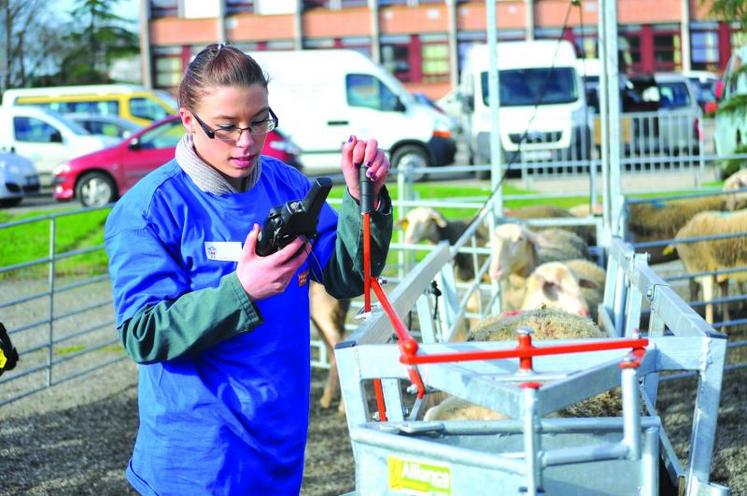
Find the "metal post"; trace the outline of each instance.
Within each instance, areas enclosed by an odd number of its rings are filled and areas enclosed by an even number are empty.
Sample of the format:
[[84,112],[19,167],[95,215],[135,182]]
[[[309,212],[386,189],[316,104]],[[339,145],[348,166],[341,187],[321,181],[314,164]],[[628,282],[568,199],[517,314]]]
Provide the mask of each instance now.
[[52,386],[52,370],[54,350],[53,351],[54,335],[54,299],[55,277],[55,251],[56,229],[56,218],[52,217],[50,220],[49,258],[48,285],[49,289],[48,338],[48,359],[47,382],[47,386]]
[[299,0],[296,3],[294,14],[294,45],[295,49],[300,50],[304,49],[303,42],[303,18],[302,20],[303,12],[303,2]]
[[608,126],[609,170],[608,183],[609,202],[609,211],[608,226],[612,234],[618,234],[620,230],[619,218],[622,207],[621,176],[620,117],[619,76],[618,57],[617,22],[616,2],[609,0],[600,0],[605,36],[604,44],[606,48],[603,74],[607,73],[604,81],[606,85],[606,97],[609,127]]
[[370,11],[371,33],[371,58],[375,63],[380,64],[381,62],[380,35],[379,9],[378,0],[368,0],[369,9]]
[[152,64],[149,23],[150,17],[150,0],[140,0],[140,15],[139,17],[140,33],[141,77],[142,85],[147,89],[153,89]]
[[226,13],[225,0],[218,0],[218,15],[216,20],[217,24],[218,42],[223,43],[227,42],[225,17]]
[[527,384],[524,388],[523,402],[524,406],[523,417],[523,430],[526,484],[525,493],[531,495],[542,494],[542,482],[540,470],[540,465],[537,459],[537,455],[540,449],[540,442],[537,430],[537,406],[536,391],[532,385]]
[[627,459],[632,460],[638,460],[641,456],[641,436],[640,413],[640,401],[638,389],[637,369],[632,367],[622,369],[623,422],[623,442],[629,449]]
[[534,0],[525,0],[526,18],[526,25],[525,40],[530,41],[534,40],[535,21],[534,10]]
[[681,38],[680,42],[682,49],[682,71],[687,71],[691,70],[691,51],[690,28],[689,26],[690,22],[690,0],[681,0],[681,30],[680,28]]
[[447,0],[448,32],[449,59],[450,65],[450,81],[452,90],[458,88],[459,63],[458,50],[458,22],[456,0]]
[[501,216],[503,211],[502,198],[502,189],[503,161],[499,130],[499,109],[500,105],[497,43],[496,12],[496,1],[490,0],[487,3],[487,28],[489,61],[488,84],[489,103],[491,108],[491,119],[492,123],[490,136],[491,150],[491,188],[495,193],[495,200],[493,204],[493,210],[494,216]]

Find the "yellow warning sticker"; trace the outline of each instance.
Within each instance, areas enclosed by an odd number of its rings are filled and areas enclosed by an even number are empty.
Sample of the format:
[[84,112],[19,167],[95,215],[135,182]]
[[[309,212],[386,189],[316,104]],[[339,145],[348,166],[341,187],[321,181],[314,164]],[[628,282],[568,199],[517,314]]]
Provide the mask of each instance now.
[[451,465],[432,463],[434,462],[388,456],[389,489],[410,495],[451,495]]
[[2,349],[0,349],[0,370],[2,370],[7,362],[7,359]]

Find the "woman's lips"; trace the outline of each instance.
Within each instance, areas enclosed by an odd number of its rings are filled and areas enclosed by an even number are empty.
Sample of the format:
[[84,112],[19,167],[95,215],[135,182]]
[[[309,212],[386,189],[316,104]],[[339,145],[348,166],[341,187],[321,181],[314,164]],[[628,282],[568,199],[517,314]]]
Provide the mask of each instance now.
[[254,161],[254,156],[246,156],[244,157],[231,157],[230,161],[231,160],[235,167],[242,169],[251,167]]

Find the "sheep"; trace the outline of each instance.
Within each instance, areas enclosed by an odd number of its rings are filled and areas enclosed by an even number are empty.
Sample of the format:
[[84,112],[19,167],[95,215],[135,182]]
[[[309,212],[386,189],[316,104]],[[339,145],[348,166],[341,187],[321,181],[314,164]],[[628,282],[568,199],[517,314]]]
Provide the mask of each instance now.
[[[323,285],[311,281],[309,288],[310,310],[310,318],[316,327],[326,347],[330,363],[330,368],[323,392],[319,402],[321,408],[326,409],[330,407],[333,400],[339,393],[339,380],[334,352],[334,347],[343,339],[345,321],[351,302],[347,299],[338,300],[328,294]],[[338,410],[342,415],[344,412],[344,403],[340,402]]]
[[533,232],[528,228],[519,224],[507,223],[495,228],[491,241],[492,258],[489,272],[492,278],[499,281],[507,278],[511,273],[521,277],[526,277],[540,264],[553,261],[560,261],[588,257],[588,245],[578,236],[568,231],[561,229],[548,229],[541,232]]
[[[745,236],[732,238],[686,243],[677,243],[673,244],[683,264],[688,272],[698,272],[713,271],[739,267],[747,265],[747,210],[740,210],[733,212],[707,211],[697,214],[678,231],[674,241],[688,238],[733,233],[745,233]],[[739,282],[747,281],[747,272],[737,272],[727,275],[708,275],[701,278],[704,301],[712,300],[714,282],[718,282],[723,296],[727,294],[729,278]],[[708,323],[714,323],[714,313],[713,304],[706,304],[705,317]],[[697,284],[692,280],[690,284],[691,300],[697,299]],[[728,305],[724,304],[722,310],[724,322],[730,320]]]
[[[510,315],[494,316],[483,320],[480,326],[470,331],[466,341],[510,341],[516,339],[516,330],[520,327],[529,327],[533,329],[532,339],[536,341],[556,339],[575,339],[602,338],[606,335],[589,319],[558,310],[550,309],[539,309]],[[492,420],[505,419],[505,415],[454,397],[449,397],[440,404],[428,410],[423,419],[431,421],[444,420]],[[618,416],[622,410],[619,387],[560,410],[557,414],[564,417],[591,417]]]
[[[628,204],[628,229],[633,242],[645,242],[672,239],[683,226],[695,215],[701,212],[710,211],[736,210],[747,206],[747,195],[743,194],[726,195],[678,199],[665,202],[660,200],[652,203],[642,203]],[[650,255],[649,263],[653,264],[666,262],[676,259],[677,255],[673,250],[668,250],[663,246],[645,249]],[[747,180],[747,172],[741,170],[728,177],[724,184],[723,191],[729,191],[742,188]]]
[[[470,225],[470,221],[458,220],[448,220],[438,211],[429,207],[416,207],[407,213],[403,218],[398,221],[398,226],[405,230],[404,243],[409,244],[416,244],[422,241],[429,241],[435,244],[443,240],[447,240],[450,245],[454,245]],[[475,275],[471,254],[459,253],[454,258],[457,278],[463,281],[469,281],[474,279]],[[488,238],[484,226],[479,226],[475,233],[478,245],[484,245]]]
[[[518,219],[555,218],[566,218],[581,217],[581,215],[576,215],[573,211],[559,207],[550,205],[531,205],[514,209],[504,209],[504,214],[507,218]],[[577,226],[564,226],[563,229],[573,232],[579,236],[590,246],[596,245],[596,229],[594,226],[582,225]],[[538,232],[546,228],[538,228]]]
[[[732,191],[747,188],[747,169],[741,169],[730,176],[726,179],[722,188],[723,191]],[[739,205],[745,205],[747,202],[747,193],[736,193],[726,197],[726,209],[732,211],[736,210]]]
[[550,262],[538,266],[526,280],[526,287],[521,309],[526,310],[541,308],[554,308],[585,317],[590,317],[593,321],[597,321],[598,313],[598,307],[602,302],[606,272],[602,268],[590,261],[583,259],[576,259],[563,262]]

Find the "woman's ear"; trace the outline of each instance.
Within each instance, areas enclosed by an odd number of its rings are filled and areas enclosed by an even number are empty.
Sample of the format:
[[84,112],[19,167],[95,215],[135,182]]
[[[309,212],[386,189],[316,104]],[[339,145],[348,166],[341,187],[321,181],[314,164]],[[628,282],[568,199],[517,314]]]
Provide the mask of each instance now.
[[196,123],[192,114],[190,111],[183,107],[179,108],[179,115],[184,126],[188,132],[193,134],[196,132],[195,125]]

